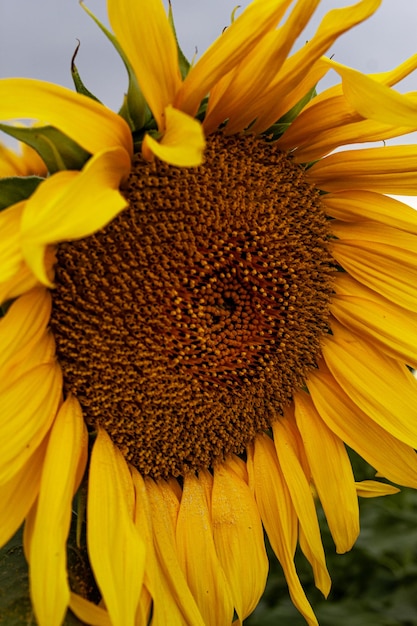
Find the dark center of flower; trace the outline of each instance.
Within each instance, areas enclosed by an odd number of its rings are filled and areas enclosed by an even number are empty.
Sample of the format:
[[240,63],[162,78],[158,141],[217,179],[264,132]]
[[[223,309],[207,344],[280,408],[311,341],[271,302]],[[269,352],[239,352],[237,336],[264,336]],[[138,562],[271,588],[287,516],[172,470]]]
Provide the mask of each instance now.
[[332,286],[331,258],[328,249],[329,231],[318,193],[305,179],[302,169],[272,144],[256,138],[224,137],[220,134],[209,139],[203,167],[188,169],[178,168],[159,162],[149,165],[138,159],[134,164],[125,194],[130,205],[109,225],[95,235],[79,241],[59,244],[51,325],[56,338],[58,356],[63,369],[66,389],[78,397],[90,427],[103,426],[128,460],[144,474],[159,477],[177,476],[210,465],[232,453],[241,453],[258,432],[267,428],[279,416],[316,362],[327,319]]

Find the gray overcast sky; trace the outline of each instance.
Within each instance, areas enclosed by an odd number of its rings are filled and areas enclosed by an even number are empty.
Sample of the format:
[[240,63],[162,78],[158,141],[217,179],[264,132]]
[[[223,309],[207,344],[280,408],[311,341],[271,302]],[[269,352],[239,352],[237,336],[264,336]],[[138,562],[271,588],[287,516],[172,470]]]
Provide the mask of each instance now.
[[[28,76],[51,81],[72,87],[69,69],[70,60],[76,44],[76,37],[82,41],[77,63],[84,81],[92,91],[110,107],[118,109],[126,83],[125,71],[120,65],[119,60],[108,41],[78,4],[78,0],[0,0],[0,76]],[[390,69],[417,51],[417,0],[383,0],[381,7],[374,16],[342,37],[329,52],[339,61],[366,72],[376,72]],[[200,55],[230,21],[230,15],[239,0],[172,0],[179,38],[185,52],[190,58],[194,53],[196,47]],[[322,0],[311,24],[303,34],[301,43],[312,37],[320,19],[329,9],[354,4],[348,0]],[[86,4],[102,21],[106,21],[106,0],[86,0]],[[404,85],[403,90],[417,90],[417,72]],[[246,0],[240,3],[243,7],[250,3]]]
[[[94,23],[79,5],[78,0],[0,0],[0,77],[17,76],[32,77],[73,87],[69,68],[77,37],[82,42],[76,64],[87,87],[108,106],[117,110],[121,103],[126,84],[125,70],[111,45]],[[378,72],[391,69],[413,54],[417,52],[417,0],[383,0],[380,9],[367,21],[342,36],[329,51],[337,61],[349,65],[366,73]],[[230,14],[240,0],[172,0],[177,30],[182,48],[190,59],[198,49],[197,58],[230,22]],[[354,4],[353,0],[322,0],[310,24],[300,39],[299,46],[312,37],[321,18],[331,9]],[[86,5],[107,25],[105,0],[85,0]],[[397,87],[402,91],[417,91],[417,71]],[[242,8],[249,4],[249,0],[240,1]],[[407,140],[417,143],[415,134]]]

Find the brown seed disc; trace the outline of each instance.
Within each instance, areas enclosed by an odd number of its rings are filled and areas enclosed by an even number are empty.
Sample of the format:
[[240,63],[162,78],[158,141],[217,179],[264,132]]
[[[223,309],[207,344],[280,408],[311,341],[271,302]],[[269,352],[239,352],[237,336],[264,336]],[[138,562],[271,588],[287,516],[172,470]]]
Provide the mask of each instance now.
[[158,477],[176,476],[208,466],[232,453],[241,453],[258,432],[271,426],[319,358],[321,337],[326,332],[332,286],[332,260],[328,249],[329,227],[316,189],[306,182],[302,169],[271,143],[251,137],[224,137],[220,133],[209,139],[204,164],[197,168],[178,168],[159,162],[150,165],[137,158],[124,193],[130,205],[111,224],[88,239],[59,244],[51,325],[56,338],[58,356],[64,371],[65,389],[77,395],[90,427],[103,426],[128,460],[143,474]]

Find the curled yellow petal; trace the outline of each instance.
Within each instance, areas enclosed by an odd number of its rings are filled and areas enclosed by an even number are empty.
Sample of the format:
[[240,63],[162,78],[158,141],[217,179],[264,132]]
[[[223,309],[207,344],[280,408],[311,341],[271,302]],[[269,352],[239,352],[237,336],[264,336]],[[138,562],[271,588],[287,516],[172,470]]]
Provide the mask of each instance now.
[[406,95],[398,93],[380,82],[351,68],[345,66],[331,59],[326,59],[330,67],[336,71],[342,79],[343,92],[350,103],[363,117],[396,126],[406,126],[415,127],[417,123],[417,103]]
[[166,130],[160,141],[157,141],[149,135],[145,135],[142,148],[145,158],[150,160],[153,154],[160,159],[172,165],[183,167],[199,166],[203,161],[203,154],[205,146],[205,141],[203,129],[199,121],[194,119],[188,115],[168,105],[165,110]]
[[39,280],[51,287],[44,261],[47,245],[64,240],[78,239],[92,234],[106,225],[126,206],[127,202],[119,191],[120,183],[130,172],[130,159],[124,148],[114,148],[99,153],[90,159],[81,172],[59,172],[43,182],[26,203],[21,222],[21,245],[25,260]]

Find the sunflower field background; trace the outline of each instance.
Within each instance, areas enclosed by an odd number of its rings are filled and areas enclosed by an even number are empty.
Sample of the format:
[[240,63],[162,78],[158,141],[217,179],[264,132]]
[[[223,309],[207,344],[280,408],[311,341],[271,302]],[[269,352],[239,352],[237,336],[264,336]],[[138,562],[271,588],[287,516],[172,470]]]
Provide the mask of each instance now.
[[[301,581],[321,626],[415,626],[417,617],[417,492],[404,487],[399,493],[388,497],[375,499],[360,499],[361,519],[361,532],[353,550],[343,555],[337,555],[323,515],[320,521],[329,570],[332,578],[332,588],[327,602],[314,586],[308,564],[302,556],[297,555],[296,562]],[[0,626],[20,626],[33,623],[32,610],[29,595],[27,566],[23,555],[22,536],[19,532],[0,552]],[[245,626],[305,626],[305,621],[290,601],[284,575],[276,559],[270,557],[270,572],[265,593],[256,610],[245,622]],[[363,479],[373,479],[374,471],[352,452],[351,454],[356,476]],[[68,558],[85,568],[83,557],[75,547],[75,531],[74,527]],[[83,624],[72,613],[68,612],[63,626],[79,626]]]

